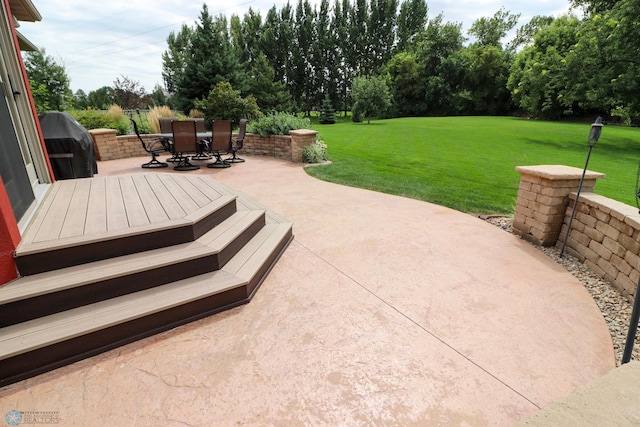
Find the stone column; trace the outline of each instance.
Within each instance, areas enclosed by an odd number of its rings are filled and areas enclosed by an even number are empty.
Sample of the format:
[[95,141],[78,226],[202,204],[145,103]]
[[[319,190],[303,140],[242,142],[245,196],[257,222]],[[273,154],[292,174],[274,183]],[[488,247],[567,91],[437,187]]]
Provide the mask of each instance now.
[[[547,246],[554,245],[558,239],[569,203],[569,193],[577,192],[582,175],[584,169],[560,165],[539,165],[537,166],[519,166],[514,169],[521,175],[513,224],[513,231],[526,240],[539,245]],[[606,177],[602,173],[586,171],[581,193],[592,193],[597,180]]]
[[301,163],[303,162],[302,155],[302,151],[305,147],[314,143],[316,139],[317,131],[306,129],[300,129],[298,130],[293,130],[289,132],[291,136],[291,160],[294,162]]
[[99,129],[88,130],[94,141],[94,146],[96,157],[96,159],[101,161],[118,159],[122,158],[116,135],[116,131],[112,129]]

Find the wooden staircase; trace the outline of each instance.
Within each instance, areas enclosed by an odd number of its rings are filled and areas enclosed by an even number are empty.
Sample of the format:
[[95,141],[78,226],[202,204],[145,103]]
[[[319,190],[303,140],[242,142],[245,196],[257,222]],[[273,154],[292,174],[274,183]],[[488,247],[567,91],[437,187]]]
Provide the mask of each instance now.
[[16,252],[16,263],[22,277],[0,288],[0,386],[24,379],[203,317],[249,302],[261,283],[293,237],[291,223],[246,197],[206,176],[188,176],[172,174],[141,174],[129,176],[84,179],[57,182],[41,205]]

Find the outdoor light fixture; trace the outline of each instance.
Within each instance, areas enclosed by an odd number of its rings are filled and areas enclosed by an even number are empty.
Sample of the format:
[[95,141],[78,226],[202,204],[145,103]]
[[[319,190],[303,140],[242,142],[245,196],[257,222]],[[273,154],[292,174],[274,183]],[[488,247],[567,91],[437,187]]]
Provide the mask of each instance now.
[[565,236],[559,257],[563,257],[566,245],[571,228],[572,223],[576,210],[579,198],[583,184],[589,161],[592,149],[595,146],[599,139],[601,134],[603,125],[601,116],[600,118],[599,116],[591,126],[591,128],[588,139],[589,148],[584,168],[582,174],[572,211],[567,227]]
[[[601,116],[600,118],[599,116],[594,123],[591,126],[590,135],[589,133],[588,142],[590,147],[595,146],[599,139],[601,134],[603,125]],[[588,163],[588,158],[587,161]]]

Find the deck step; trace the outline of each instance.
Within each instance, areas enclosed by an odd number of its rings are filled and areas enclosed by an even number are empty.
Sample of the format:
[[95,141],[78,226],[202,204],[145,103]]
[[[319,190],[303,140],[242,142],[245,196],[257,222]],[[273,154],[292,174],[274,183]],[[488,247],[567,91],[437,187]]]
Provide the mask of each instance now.
[[[94,262],[37,274],[20,278],[0,288],[0,327],[7,326],[84,305],[119,296],[209,272],[218,270],[223,266],[265,226],[265,210],[243,210],[234,214],[195,241]],[[25,303],[29,309],[25,310]]]
[[267,224],[232,257],[222,269],[102,301],[6,327],[0,329],[0,387],[73,362],[223,310],[248,302],[273,265],[292,239],[292,228],[290,223],[280,224]]
[[232,215],[236,212],[236,195],[224,195],[184,217],[165,221],[162,225],[152,224],[139,225],[115,231],[98,233],[51,240],[21,242],[16,251],[15,262],[22,277],[63,268],[170,246],[193,241]]
[[125,176],[68,180],[54,184],[29,225],[16,252],[16,261],[21,277],[0,288],[0,387],[56,368],[203,317],[249,302],[272,267],[293,238],[291,223],[248,197],[206,176],[159,174],[136,174]]

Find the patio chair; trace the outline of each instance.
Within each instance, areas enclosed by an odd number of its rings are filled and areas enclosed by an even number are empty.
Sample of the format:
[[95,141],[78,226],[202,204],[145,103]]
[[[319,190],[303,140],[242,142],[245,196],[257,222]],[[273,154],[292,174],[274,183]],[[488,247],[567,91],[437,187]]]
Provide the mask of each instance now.
[[170,118],[160,117],[158,120],[160,129],[160,133],[172,133],[172,129],[171,122],[175,120],[174,118]]
[[206,164],[208,168],[226,168],[231,166],[228,162],[222,159],[221,152],[227,153],[231,150],[232,122],[229,120],[214,120],[212,132],[213,131],[210,150],[215,156],[215,162]]
[[225,159],[226,162],[231,163],[236,163],[245,162],[245,160],[237,156],[237,151],[243,148],[243,141],[245,137],[246,131],[247,119],[241,119],[239,123],[239,128],[238,135],[232,139],[231,149],[232,157]]
[[[158,120],[159,125],[160,129],[160,133],[165,134],[172,134],[172,128],[171,123],[177,119],[173,118],[159,117]],[[167,162],[177,162],[180,160],[174,156],[171,157],[166,159]],[[166,143],[170,143],[169,141]],[[173,150],[168,150],[171,151]]]
[[173,143],[172,147],[174,156],[178,159],[178,163],[174,168],[174,170],[182,171],[195,170],[201,167],[197,165],[191,164],[188,153],[195,153],[197,150],[198,141],[195,122],[191,120],[180,121],[174,120],[172,123]]
[[205,120],[204,118],[196,118],[187,120],[193,120],[196,124],[196,131],[198,134],[200,139],[198,143],[198,150],[196,154],[190,158],[193,160],[209,160],[213,157],[209,153],[209,143],[208,139],[201,138],[201,135],[206,133]]
[[156,157],[161,153],[168,151],[169,148],[167,144],[163,143],[162,138],[155,137],[146,141],[143,139],[139,132],[138,126],[136,122],[133,118],[130,118],[134,131],[141,143],[144,150],[152,156],[152,160],[142,165],[142,168],[163,168],[168,166],[168,163],[160,162]]

